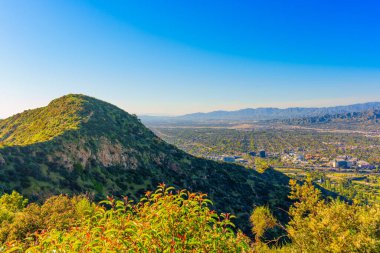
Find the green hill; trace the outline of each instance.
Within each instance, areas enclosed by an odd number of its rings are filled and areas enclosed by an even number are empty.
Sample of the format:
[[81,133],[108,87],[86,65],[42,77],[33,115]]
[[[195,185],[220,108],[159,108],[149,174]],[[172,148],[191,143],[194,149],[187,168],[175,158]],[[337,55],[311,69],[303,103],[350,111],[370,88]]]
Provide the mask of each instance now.
[[[5,193],[15,189],[33,200],[40,200],[59,193],[87,193],[97,199],[104,198],[105,195],[128,196],[137,199],[147,190],[155,189],[160,182],[177,187],[206,193],[214,203],[216,209],[223,212],[231,212],[238,216],[237,221],[241,228],[247,230],[248,216],[255,205],[269,205],[274,210],[287,209],[289,203],[287,199],[288,191],[288,178],[282,174],[271,170],[261,174],[236,165],[215,162],[194,157],[163,141],[141,123],[138,118],[108,103],[82,95],[68,95],[53,101],[46,107],[25,111],[0,122],[0,187]],[[286,218],[284,211],[277,211],[279,217]]]

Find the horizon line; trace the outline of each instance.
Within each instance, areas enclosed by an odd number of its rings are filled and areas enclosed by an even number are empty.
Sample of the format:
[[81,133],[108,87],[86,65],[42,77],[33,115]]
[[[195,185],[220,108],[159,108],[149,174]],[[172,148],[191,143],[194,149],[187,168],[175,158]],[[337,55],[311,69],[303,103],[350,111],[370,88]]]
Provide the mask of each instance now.
[[189,115],[196,114],[205,114],[217,112],[235,112],[244,110],[271,109],[277,109],[281,110],[294,109],[319,109],[337,107],[341,107],[359,105],[369,104],[374,103],[379,103],[380,105],[380,100],[378,101],[372,101],[355,103],[341,104],[330,105],[322,106],[286,106],[280,107],[282,106],[274,107],[270,106],[250,107],[246,107],[238,109],[224,109],[208,111],[203,111],[193,112],[181,114],[172,114],[150,113],[142,113],[136,114],[137,116],[142,117],[176,117]]
[[[380,100],[375,99],[367,100],[362,99],[357,100],[348,98],[338,98],[326,100],[324,104],[322,100],[308,100],[309,104],[307,106],[307,101],[299,102],[299,106],[295,103],[286,106],[284,102],[282,105],[272,105],[247,106],[243,105],[225,109],[219,109],[204,111],[195,111],[184,113],[159,113],[161,112],[153,113],[146,112],[144,113],[137,113],[130,110],[121,104],[114,101],[102,98],[98,98],[95,96],[87,95],[76,93],[69,93],[62,96],[74,94],[92,97],[114,105],[127,112],[131,114],[134,114],[140,117],[177,117],[195,114],[206,114],[216,112],[234,112],[243,110],[254,109],[269,109],[267,108],[284,110],[288,109],[305,108],[314,108],[318,109],[321,108],[342,107],[346,106],[367,104],[374,103],[380,103]],[[52,100],[62,97],[60,96],[50,100],[46,105],[31,107],[24,109],[10,115],[6,116],[0,116],[0,120],[8,118],[28,110],[31,110],[47,106]],[[344,100],[350,100],[351,102],[342,103],[338,103],[334,104],[328,102],[335,101],[341,101]],[[314,101],[317,105],[310,105]]]

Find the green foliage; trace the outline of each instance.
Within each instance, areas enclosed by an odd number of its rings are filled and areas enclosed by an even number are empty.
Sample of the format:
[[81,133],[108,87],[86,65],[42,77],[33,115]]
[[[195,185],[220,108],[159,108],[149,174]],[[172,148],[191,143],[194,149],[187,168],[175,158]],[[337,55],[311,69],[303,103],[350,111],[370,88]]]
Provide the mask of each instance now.
[[69,95],[53,101],[46,107],[26,111],[22,113],[13,116],[4,120],[0,121],[0,146],[21,145],[26,145],[50,140],[65,133],[66,131],[78,129],[81,118],[79,113],[83,108],[84,99],[79,96]]
[[[41,206],[34,203],[30,204],[25,208],[25,203],[23,200],[23,205],[20,205],[20,196],[16,193],[12,193],[12,195],[18,195],[17,198],[13,198],[14,203],[13,206],[19,206],[19,208],[14,208],[8,211],[11,215],[11,219],[4,220],[0,226],[0,242],[8,242],[14,240],[20,240],[25,239],[33,235],[37,231],[45,229],[50,229],[54,228],[63,230],[78,223],[79,220],[93,213],[94,207],[86,198],[79,196],[71,198],[63,195],[54,196],[46,200],[46,202]],[[4,195],[1,199],[5,197],[8,198],[8,195]]]
[[3,209],[5,209],[11,212],[15,212],[21,210],[25,207],[28,202],[28,199],[24,198],[22,195],[15,191],[11,191],[13,192],[10,194],[5,194],[0,197],[0,207]]
[[[240,231],[234,232],[233,215],[223,213],[219,215],[210,209],[211,201],[207,199],[205,194],[191,192],[184,190],[174,192],[174,188],[161,184],[155,192],[148,192],[135,204],[127,196],[120,200],[110,197],[96,205],[83,197],[53,196],[41,205],[31,204],[26,207],[20,206],[20,195],[14,194],[13,205],[7,194],[4,198],[8,206],[21,208],[13,208],[14,219],[1,223],[1,252],[293,252],[380,252],[380,205],[364,206],[347,203],[337,199],[328,201],[323,199],[319,190],[314,187],[310,180],[300,184],[292,180],[290,198],[296,201],[289,211],[290,219],[288,224],[282,225],[272,214],[269,208],[265,206],[256,207],[250,218],[255,236],[254,243]],[[264,240],[266,232],[278,226],[285,231],[290,241]]]
[[257,242],[261,241],[261,239],[266,231],[273,228],[277,225],[277,221],[275,217],[273,215],[268,207],[264,206],[260,206],[260,207],[255,208],[253,212],[250,217],[250,220],[253,227],[252,226],[252,231],[255,236],[255,241]]
[[18,193],[14,191],[10,194],[5,194],[0,197],[0,242],[5,240],[9,232],[10,226],[14,221],[17,214],[19,212],[24,209],[28,201],[28,200]]
[[310,181],[305,183],[301,186],[297,185],[294,181],[290,181],[292,189],[290,198],[298,200],[289,211],[292,218],[287,227],[287,230],[293,243],[293,247],[299,251],[308,252],[379,252],[380,248],[380,205],[369,206],[351,205],[339,200],[335,200],[328,202],[320,198],[320,192],[314,188]]
[[[136,117],[108,103],[82,95],[68,95],[54,101],[44,108],[39,108],[45,113],[27,112],[3,121],[12,122],[19,118],[19,124],[12,124],[12,130],[5,130],[21,138],[6,139],[7,147],[0,148],[0,187],[6,191],[16,190],[30,199],[42,201],[53,194],[74,194],[89,193],[98,201],[108,195],[113,195],[118,197],[127,195],[136,200],[161,181],[179,188],[207,193],[217,211],[232,213],[237,216],[235,222],[242,231],[250,233],[249,214],[253,205],[267,205],[271,208],[278,206],[286,210],[290,204],[287,199],[288,189],[288,178],[280,173],[269,170],[261,174],[237,165],[220,163],[194,157],[163,141],[143,125]],[[70,122],[76,122],[78,116],[77,130],[64,126]],[[277,219],[286,220],[286,215],[274,210]],[[45,138],[48,131],[54,133],[52,139]],[[66,121],[57,128],[52,122]],[[29,136],[45,136],[36,141],[34,137],[28,140]],[[57,129],[61,129],[63,133],[58,135]],[[11,139],[18,142],[12,144]]]
[[289,198],[295,200],[299,200],[290,208],[289,213],[293,218],[300,219],[305,217],[315,210],[318,205],[322,205],[324,203],[320,201],[321,197],[321,192],[312,185],[310,177],[304,184],[300,185],[294,180],[290,180],[291,192]]
[[344,197],[356,203],[365,205],[369,204],[380,203],[380,175],[376,174],[370,174],[348,173],[324,173],[319,177],[323,179],[322,182],[318,182],[322,187],[330,191],[335,192]]
[[272,167],[268,161],[267,159],[263,159],[263,158],[256,157],[255,160],[255,165],[256,169],[259,173],[263,173],[267,170],[272,168]]
[[[95,207],[91,215],[73,218],[64,214],[59,219],[65,222],[45,223],[30,240],[20,240],[25,238],[6,242],[3,246],[5,251],[13,249],[19,249],[15,251],[38,252],[246,252],[250,251],[250,240],[240,232],[236,233],[232,230],[234,226],[231,220],[233,216],[226,214],[218,215],[209,209],[210,201],[206,199],[204,194],[196,194],[184,190],[174,193],[172,188],[161,184],[154,193],[148,192],[136,205],[126,197],[122,200],[110,198]],[[46,208],[55,215],[62,207],[62,200],[67,207],[68,202],[79,203],[73,199],[64,199],[60,196],[49,200],[40,209]]]
[[[352,205],[338,199],[328,201],[321,198],[321,192],[313,186],[310,180],[306,181],[301,185],[292,180],[290,181],[291,189],[290,198],[296,201],[289,211],[291,219],[289,223],[284,227],[291,242],[285,245],[270,248],[266,245],[259,244],[260,251],[288,252],[379,252],[380,248],[380,206],[376,204],[372,206],[352,204]],[[252,214],[258,217],[257,212],[263,213],[261,216],[263,220],[269,213],[262,208]],[[262,224],[258,227],[264,227],[272,225],[273,221],[269,220],[267,224]]]

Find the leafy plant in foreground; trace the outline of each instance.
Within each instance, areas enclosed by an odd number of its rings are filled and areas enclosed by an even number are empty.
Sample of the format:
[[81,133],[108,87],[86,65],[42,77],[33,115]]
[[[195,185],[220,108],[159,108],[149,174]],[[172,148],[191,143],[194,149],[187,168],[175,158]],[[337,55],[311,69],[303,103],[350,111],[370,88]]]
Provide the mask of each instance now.
[[240,232],[236,233],[232,230],[234,226],[230,219],[234,217],[227,214],[218,215],[208,207],[211,202],[204,194],[197,194],[182,190],[174,193],[174,188],[161,184],[155,192],[147,192],[138,204],[134,204],[126,197],[122,200],[110,198],[96,206],[93,214],[83,218],[79,223],[67,228],[63,226],[50,228],[35,232],[33,241],[27,243],[21,240],[9,241],[3,245],[7,253],[12,250],[30,252],[246,252],[250,250],[250,240]]

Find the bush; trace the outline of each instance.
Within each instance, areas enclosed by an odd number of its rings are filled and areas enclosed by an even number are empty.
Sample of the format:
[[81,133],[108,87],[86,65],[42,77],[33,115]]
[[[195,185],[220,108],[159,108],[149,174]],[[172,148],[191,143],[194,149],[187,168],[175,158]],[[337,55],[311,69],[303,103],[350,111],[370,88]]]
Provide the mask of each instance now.
[[[161,184],[154,193],[148,191],[138,204],[134,204],[126,197],[122,200],[116,200],[112,198],[102,202],[93,209],[93,213],[89,215],[92,206],[82,198],[69,198],[62,196],[53,197],[47,200],[39,209],[34,204],[24,210],[18,220],[12,225],[20,229],[27,229],[21,232],[24,236],[19,235],[11,238],[16,240],[7,242],[4,246],[7,250],[13,249],[17,251],[38,252],[196,252],[245,252],[249,251],[250,240],[240,232],[236,233],[232,230],[234,226],[231,220],[232,216],[223,213],[219,216],[209,209],[210,200],[206,199],[204,194],[196,194],[184,190],[174,193],[172,188]],[[31,224],[36,225],[33,230],[37,232],[33,241],[22,241],[31,230]],[[25,227],[19,226],[24,221]],[[37,212],[30,212],[36,208]]]
[[[291,219],[289,223],[285,226],[277,223],[268,210],[264,207],[260,207],[255,209],[251,217],[254,226],[253,231],[257,234],[256,250],[264,252],[340,252],[380,252],[380,206],[376,204],[372,206],[355,204],[351,205],[338,199],[327,201],[321,198],[321,192],[313,186],[309,179],[301,185],[292,180],[290,181],[291,191],[290,198],[296,201],[289,211]],[[280,226],[287,232],[287,236],[292,242],[282,247],[270,247],[261,241],[260,235],[264,233],[266,229],[274,226]]]
[[25,207],[27,201],[19,194],[14,192],[10,195],[5,194],[0,199],[0,216],[2,220],[0,227],[0,242],[9,242],[15,240],[23,240],[33,235],[35,232],[43,230],[56,229],[63,230],[75,225],[85,217],[93,212],[94,208],[92,204],[85,198],[81,196],[77,196],[72,198],[62,195],[54,196],[46,200],[46,201],[42,206],[33,203]]

